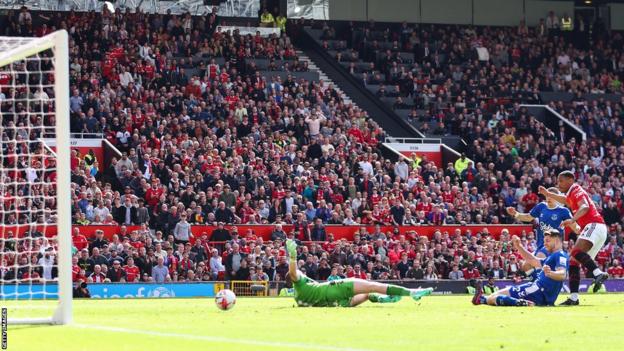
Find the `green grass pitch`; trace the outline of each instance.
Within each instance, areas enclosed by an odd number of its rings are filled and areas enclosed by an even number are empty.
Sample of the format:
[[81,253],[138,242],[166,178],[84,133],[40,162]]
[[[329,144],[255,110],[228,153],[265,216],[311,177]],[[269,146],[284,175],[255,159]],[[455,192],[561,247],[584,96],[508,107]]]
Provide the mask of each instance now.
[[[118,351],[235,350],[325,350],[329,351],[400,350],[622,350],[624,346],[624,294],[582,295],[582,306],[574,307],[532,308],[471,306],[469,296],[430,296],[416,303],[407,297],[397,304],[365,304],[356,308],[296,308],[292,298],[239,298],[235,307],[229,311],[221,311],[216,308],[212,299],[82,300],[74,302],[74,324],[67,326],[8,326],[8,350],[31,351],[53,350]],[[2,305],[8,307],[9,317],[23,317],[45,312],[45,302],[14,303],[4,301]],[[27,310],[26,303],[36,308]]]

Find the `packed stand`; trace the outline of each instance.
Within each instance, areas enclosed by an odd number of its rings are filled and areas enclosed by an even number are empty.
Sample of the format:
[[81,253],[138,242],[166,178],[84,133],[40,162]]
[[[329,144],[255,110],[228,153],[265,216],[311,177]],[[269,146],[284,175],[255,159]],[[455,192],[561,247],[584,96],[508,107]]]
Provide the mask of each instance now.
[[[486,123],[481,114],[471,113],[465,122],[474,131],[476,144],[469,149],[468,158],[481,161],[474,165],[465,157],[440,169],[422,157],[394,162],[383,158],[377,144],[385,134],[361,109],[345,104],[331,84],[264,76],[252,65],[255,58],[292,61],[280,69],[307,70],[305,63],[299,63],[287,35],[269,38],[231,35],[217,31],[217,15],[201,18],[132,14],[98,17],[93,14],[70,14],[68,21],[61,15],[48,19],[47,31],[72,25],[71,103],[73,131],[105,134],[124,154],[106,166],[92,154],[72,154],[73,221],[77,224],[120,225],[120,232],[108,243],[99,232],[92,242],[75,230],[74,278],[92,281],[138,281],[252,279],[275,279],[284,267],[282,245],[284,237],[291,235],[304,242],[317,241],[301,249],[301,266],[315,278],[314,270],[336,266],[336,276],[352,274],[349,267],[370,272],[373,279],[404,278],[415,264],[431,278],[448,279],[456,259],[464,278],[486,275],[493,268],[516,273],[506,240],[496,243],[471,234],[427,241],[417,237],[398,238],[392,233],[364,233],[353,242],[333,243],[329,224],[409,225],[483,223],[513,223],[504,206],[517,206],[527,212],[536,201],[536,184],[551,184],[555,168],[538,167],[556,146],[564,157],[571,149],[562,149],[540,123],[516,106],[517,125],[509,124],[511,114],[502,111]],[[230,239],[229,224],[293,224],[294,233],[281,233],[269,244],[249,233]],[[621,256],[621,226],[618,220],[614,245],[606,264]],[[194,237],[189,228],[200,224],[218,225],[214,232]],[[544,135],[516,137],[519,126]],[[505,140],[511,147],[499,151],[499,140]],[[526,244],[532,244],[531,233],[525,234]],[[140,230],[127,230],[128,225],[140,225]],[[37,29],[17,25],[20,31]],[[567,167],[565,156],[558,164]],[[397,273],[399,262],[405,273]],[[197,73],[188,78],[186,70]]]
[[[96,283],[111,281],[139,281],[148,282],[234,280],[271,281],[287,281],[288,263],[283,243],[286,238],[294,239],[294,233],[285,233],[280,225],[275,225],[270,241],[265,241],[252,233],[238,233],[237,227],[220,226],[210,235],[204,233],[193,243],[176,242],[173,234],[164,239],[158,232],[156,236],[140,231],[115,235],[109,243],[99,231],[94,240],[89,241],[75,228],[74,241],[80,252],[73,260],[74,279]],[[487,231],[477,233],[458,229],[453,232],[437,231],[430,240],[411,231],[403,235],[393,231],[383,232],[378,226],[369,233],[363,227],[354,236],[354,241],[334,240],[329,227],[319,224],[313,230],[326,232],[327,240],[307,243],[298,249],[298,268],[313,279],[330,280],[352,277],[376,280],[466,280],[486,278],[503,279],[521,279],[526,275],[521,270],[521,256],[512,248],[509,233],[504,229],[499,240],[495,240]],[[623,277],[624,271],[620,264],[624,256],[621,244],[613,237],[599,254],[597,260],[602,267],[615,277]],[[533,232],[522,234],[522,244],[530,250],[535,249],[536,243]],[[571,246],[571,242],[565,241],[564,250]],[[220,241],[211,240],[216,235]]]
[[376,86],[378,97],[393,97],[394,108],[424,110],[427,118],[434,118],[452,106],[461,109],[475,109],[497,104],[502,100],[532,102],[539,101],[539,92],[604,93],[622,93],[621,75],[624,68],[624,57],[622,53],[624,38],[621,33],[607,33],[602,22],[592,23],[578,17],[574,32],[561,31],[557,24],[559,20],[553,12],[534,27],[529,27],[523,23],[516,27],[502,27],[412,24],[404,23],[400,25],[350,22],[346,24],[315,23],[314,27],[322,30],[321,45],[326,49],[353,74],[357,75],[363,84]]

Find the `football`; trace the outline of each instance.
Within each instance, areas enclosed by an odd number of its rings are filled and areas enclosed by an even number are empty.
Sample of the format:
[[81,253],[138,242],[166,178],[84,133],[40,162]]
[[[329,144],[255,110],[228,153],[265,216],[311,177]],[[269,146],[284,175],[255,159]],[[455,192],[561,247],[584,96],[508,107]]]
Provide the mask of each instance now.
[[236,296],[234,292],[230,290],[226,289],[225,289],[218,292],[215,297],[215,303],[218,308],[222,310],[229,310],[234,307],[234,306],[236,302]]

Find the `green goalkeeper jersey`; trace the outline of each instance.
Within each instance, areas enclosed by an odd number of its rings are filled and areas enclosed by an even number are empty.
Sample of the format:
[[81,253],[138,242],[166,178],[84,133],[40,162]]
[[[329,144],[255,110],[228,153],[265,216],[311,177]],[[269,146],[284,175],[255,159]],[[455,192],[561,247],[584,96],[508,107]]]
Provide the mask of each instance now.
[[346,307],[350,307],[353,294],[353,282],[348,280],[337,280],[329,282],[319,283],[303,274],[298,281],[294,282],[295,295],[295,299],[300,307],[334,307],[339,306]]

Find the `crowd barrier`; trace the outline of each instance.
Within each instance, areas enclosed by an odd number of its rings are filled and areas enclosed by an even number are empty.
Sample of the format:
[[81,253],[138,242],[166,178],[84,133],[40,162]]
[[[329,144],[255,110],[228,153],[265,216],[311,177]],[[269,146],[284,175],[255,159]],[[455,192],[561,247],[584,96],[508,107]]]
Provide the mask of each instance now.
[[[449,225],[437,226],[426,225],[422,226],[401,226],[397,227],[402,235],[414,231],[419,236],[426,236],[431,238],[436,231],[447,232],[452,235],[459,228],[464,236],[469,231],[473,234],[486,230],[497,240],[503,228],[509,230],[510,234],[520,235],[524,232],[527,233],[533,229],[533,225]],[[271,234],[275,228],[275,225],[228,225],[224,228],[229,229],[236,227],[240,236],[244,238],[250,233],[265,240],[270,240]],[[79,232],[88,237],[92,237],[97,230],[102,230],[106,239],[110,240],[113,235],[120,233],[120,226],[116,225],[89,225],[85,226],[73,226],[81,231]],[[343,239],[352,240],[354,235],[363,226],[326,225],[326,230],[327,234],[333,234],[335,240],[339,240]],[[26,226],[2,226],[0,229],[0,237],[5,239],[10,231],[15,235],[22,236],[29,230],[34,230]],[[194,225],[191,230],[196,238],[201,237],[204,233],[210,238],[213,232],[218,227],[206,225]],[[39,226],[34,229],[48,237],[52,237],[56,235],[57,231],[55,226]],[[393,231],[395,227],[389,226],[382,226],[381,230],[385,233]],[[138,230],[140,226],[127,226],[128,233],[134,230]],[[292,229],[292,225],[283,225],[283,231],[288,232]],[[364,226],[370,234],[375,230],[374,226]]]
[[[117,298],[151,298],[214,297],[216,292],[223,288],[223,283],[215,282],[199,282],[195,283],[168,283],[164,284],[148,283],[98,283],[89,284],[88,287],[92,298],[108,299]],[[54,283],[49,284],[5,284],[0,287],[0,297],[3,299],[58,299],[58,286]]]
[[[210,298],[214,297],[216,292],[224,288],[232,288],[230,282],[198,282],[196,283],[168,283],[164,284],[150,283],[93,283],[88,285],[92,298],[101,299],[130,298],[186,298],[195,297]],[[58,286],[54,283],[49,284],[4,284],[0,286],[0,299],[6,299],[58,299]],[[459,294],[467,294],[470,282],[466,280],[437,280],[433,281],[419,280],[406,280],[402,281],[381,281],[403,286],[409,288],[434,288],[434,294],[440,295]],[[624,292],[624,279],[609,279],[604,284],[605,292]],[[270,282],[265,284],[268,294],[276,297],[280,290],[285,287],[285,282]],[[515,285],[513,280],[499,280],[494,283],[500,289]],[[581,279],[580,292],[587,292],[589,287],[592,283],[592,279]],[[569,287],[566,280],[561,293],[569,293]],[[242,295],[264,296],[265,294],[254,293]]]

